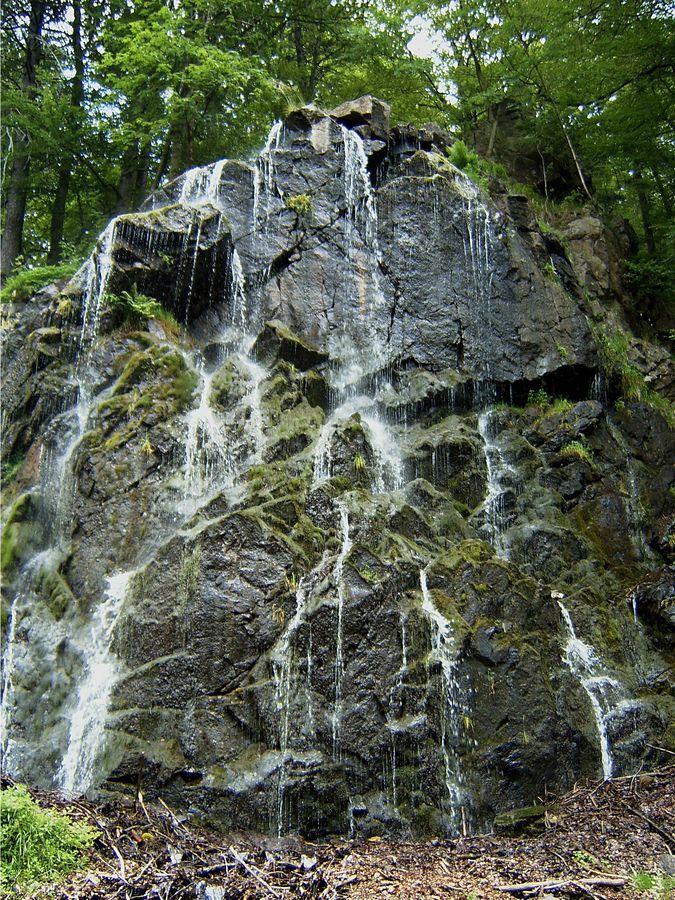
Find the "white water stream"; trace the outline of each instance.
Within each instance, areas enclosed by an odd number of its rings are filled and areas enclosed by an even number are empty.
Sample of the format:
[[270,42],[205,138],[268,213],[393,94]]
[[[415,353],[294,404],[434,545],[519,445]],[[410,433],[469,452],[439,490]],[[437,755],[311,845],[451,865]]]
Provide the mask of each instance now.
[[625,689],[619,681],[603,672],[601,663],[594,649],[577,637],[570,614],[562,602],[558,601],[567,632],[567,639],[562,658],[572,674],[579,682],[589,698],[593,710],[599,741],[602,763],[603,778],[607,780],[613,776],[614,763],[607,724],[612,714],[633,705],[627,699]]
[[478,431],[484,442],[484,450],[487,469],[487,495],[483,503],[484,519],[489,540],[499,557],[508,558],[508,544],[505,538],[505,532],[509,524],[509,516],[505,502],[509,491],[517,482],[518,474],[515,468],[506,461],[498,443],[495,439],[494,430],[491,420],[493,410],[486,410],[478,416]]

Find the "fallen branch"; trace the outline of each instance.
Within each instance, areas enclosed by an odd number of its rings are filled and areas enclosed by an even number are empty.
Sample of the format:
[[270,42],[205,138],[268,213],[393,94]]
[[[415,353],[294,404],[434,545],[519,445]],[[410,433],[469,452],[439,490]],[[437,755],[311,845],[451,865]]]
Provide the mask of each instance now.
[[592,878],[580,879],[576,878],[537,882],[532,882],[514,885],[494,886],[497,890],[510,893],[520,893],[538,890],[558,890],[570,886],[577,885],[587,887],[614,887],[619,888],[624,886],[627,882],[627,878],[619,876],[611,876],[613,877]]

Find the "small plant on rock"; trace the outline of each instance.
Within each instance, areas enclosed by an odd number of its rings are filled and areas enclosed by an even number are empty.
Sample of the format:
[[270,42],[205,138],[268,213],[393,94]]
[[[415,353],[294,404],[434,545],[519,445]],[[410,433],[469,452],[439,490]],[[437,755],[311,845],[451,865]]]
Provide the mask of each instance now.
[[552,262],[553,261],[548,260],[542,267],[542,271],[544,275],[548,280],[553,281],[558,281],[558,276],[555,267]]
[[573,440],[564,445],[560,451],[561,456],[568,458],[577,458],[582,460],[592,466],[592,452],[586,443],[579,440]]
[[147,435],[146,435],[140,446],[140,452],[145,456],[149,457],[154,455],[154,449]]
[[529,391],[527,399],[527,406],[544,407],[549,406],[550,399],[547,393],[542,387],[538,389]]
[[353,462],[353,466],[355,471],[358,475],[365,473],[367,466],[365,458],[362,454],[357,454],[354,458]]
[[312,199],[310,195],[306,194],[299,194],[286,199],[286,204],[287,208],[295,212],[302,217],[307,216],[311,213],[312,207]]

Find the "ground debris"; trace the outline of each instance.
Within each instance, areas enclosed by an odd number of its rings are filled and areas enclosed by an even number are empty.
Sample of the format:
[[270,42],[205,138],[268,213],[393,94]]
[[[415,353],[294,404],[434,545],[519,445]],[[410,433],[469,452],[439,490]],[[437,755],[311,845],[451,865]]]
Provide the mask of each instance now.
[[[503,900],[506,895],[546,897],[546,893],[608,900],[641,895],[632,881],[634,873],[659,873],[659,860],[675,851],[672,843],[675,803],[675,765],[656,771],[575,788],[553,803],[546,797],[547,817],[543,834],[509,839],[489,834],[431,842],[403,841],[336,840],[315,845],[294,836],[278,840],[250,834],[222,835],[183,820],[164,803],[150,804],[140,794],[135,801],[67,801],[55,793],[31,791],[40,804],[60,809],[68,807],[73,817],[95,826],[100,834],[90,854],[90,866],[58,887],[51,886],[43,895],[58,900],[244,900],[294,898],[324,900],[369,900],[380,897],[407,900],[467,900]],[[668,890],[660,892],[660,900],[667,900]]]

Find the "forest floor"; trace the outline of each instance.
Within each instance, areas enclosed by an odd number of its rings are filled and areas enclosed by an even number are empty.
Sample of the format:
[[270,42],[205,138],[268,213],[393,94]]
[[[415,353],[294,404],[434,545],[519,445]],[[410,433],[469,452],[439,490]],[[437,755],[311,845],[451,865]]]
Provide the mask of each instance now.
[[224,835],[189,824],[164,806],[144,803],[142,797],[128,804],[79,802],[69,804],[50,793],[31,792],[42,805],[61,809],[68,806],[73,817],[92,824],[100,831],[86,870],[71,876],[65,884],[35,895],[61,900],[204,898],[208,900],[257,900],[261,898],[316,898],[342,900],[369,900],[373,898],[404,898],[410,900],[504,900],[534,897],[550,900],[580,897],[596,900],[668,900],[675,892],[675,765],[653,772],[578,787],[550,804],[539,835],[515,837],[487,835],[422,842],[378,839],[312,843],[293,837],[278,840],[250,835]]

